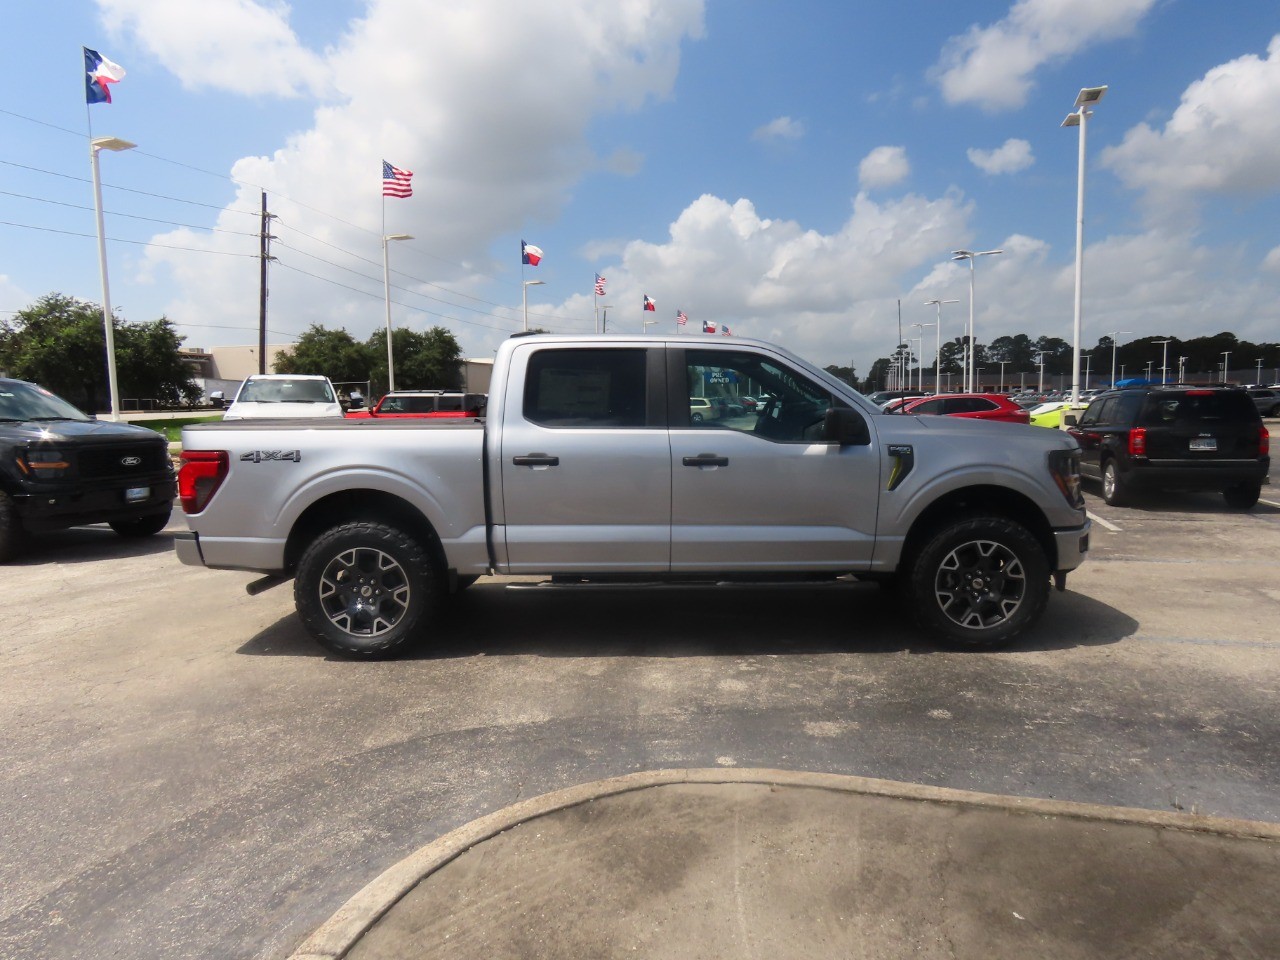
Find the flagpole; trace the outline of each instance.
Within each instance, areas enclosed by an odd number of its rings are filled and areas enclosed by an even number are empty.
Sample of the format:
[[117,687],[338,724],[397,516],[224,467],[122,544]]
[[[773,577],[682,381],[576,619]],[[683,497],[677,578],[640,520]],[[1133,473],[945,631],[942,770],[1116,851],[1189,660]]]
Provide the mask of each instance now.
[[597,286],[599,279],[598,273],[595,273],[593,281],[593,300],[595,319],[595,333],[600,334],[599,307],[599,298],[597,294]]

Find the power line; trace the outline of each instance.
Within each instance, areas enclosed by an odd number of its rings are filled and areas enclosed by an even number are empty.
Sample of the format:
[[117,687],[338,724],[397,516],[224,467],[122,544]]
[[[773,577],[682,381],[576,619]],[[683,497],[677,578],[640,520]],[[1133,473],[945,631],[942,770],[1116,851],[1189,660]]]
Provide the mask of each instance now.
[[[116,217],[122,217],[184,228],[244,236],[257,236],[256,232],[236,231],[223,228],[189,224],[178,222],[113,211],[104,211],[104,213]],[[22,199],[80,210],[93,211],[94,207],[26,195],[0,189],[0,194]]]
[[[226,256],[249,257],[257,258],[257,254],[245,254],[228,251],[211,250],[207,248],[193,248],[147,241],[140,241],[121,238],[107,237],[111,242],[191,252]],[[0,220],[0,225],[4,225],[33,230],[87,238],[96,239],[96,234],[90,234]]]

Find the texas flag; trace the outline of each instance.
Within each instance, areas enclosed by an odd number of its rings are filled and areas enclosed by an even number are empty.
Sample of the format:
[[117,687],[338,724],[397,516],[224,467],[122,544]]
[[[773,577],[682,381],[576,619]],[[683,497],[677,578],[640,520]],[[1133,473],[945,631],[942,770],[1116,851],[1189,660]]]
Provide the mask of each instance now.
[[712,334],[716,333],[716,323],[709,321],[703,321],[703,332]]
[[656,311],[656,304],[654,300],[647,295],[644,295],[643,300],[643,309],[646,311]]
[[91,104],[104,102],[111,103],[109,84],[117,82],[124,78],[126,72],[123,68],[91,49],[83,46],[86,76],[86,103]]
[[522,263],[533,266],[537,266],[542,258],[543,252],[538,246],[528,244],[523,240],[521,241],[522,257]]

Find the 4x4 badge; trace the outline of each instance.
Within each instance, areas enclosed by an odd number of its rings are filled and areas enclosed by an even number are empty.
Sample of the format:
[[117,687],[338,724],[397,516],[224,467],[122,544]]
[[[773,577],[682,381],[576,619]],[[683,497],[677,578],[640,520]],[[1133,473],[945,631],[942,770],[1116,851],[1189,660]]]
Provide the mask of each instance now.
[[301,458],[300,450],[283,451],[273,450],[266,451],[254,451],[241,454],[239,458],[240,462],[249,462],[260,463],[266,461],[285,461],[300,462]]

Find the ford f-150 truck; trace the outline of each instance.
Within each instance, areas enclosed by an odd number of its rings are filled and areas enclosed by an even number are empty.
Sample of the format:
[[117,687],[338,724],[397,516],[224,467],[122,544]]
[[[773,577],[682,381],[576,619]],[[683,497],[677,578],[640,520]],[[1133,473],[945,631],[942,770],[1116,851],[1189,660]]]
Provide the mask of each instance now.
[[[549,576],[555,581],[748,581],[853,577],[899,585],[919,620],[953,645],[990,648],[1006,644],[1043,614],[1052,578],[1060,588],[1086,555],[1090,528],[1079,487],[1079,447],[1062,432],[944,417],[887,416],[842,382],[777,346],[746,339],[705,343],[691,337],[537,335],[511,337],[496,353],[486,421],[261,421],[194,425],[184,428],[179,494],[191,530],[176,537],[182,563],[264,573],[249,592],[293,578],[296,610],[313,638],[334,651],[357,657],[388,657],[429,636],[449,594],[488,574]],[[741,393],[769,396],[755,411],[694,421],[689,397],[730,399]]]

